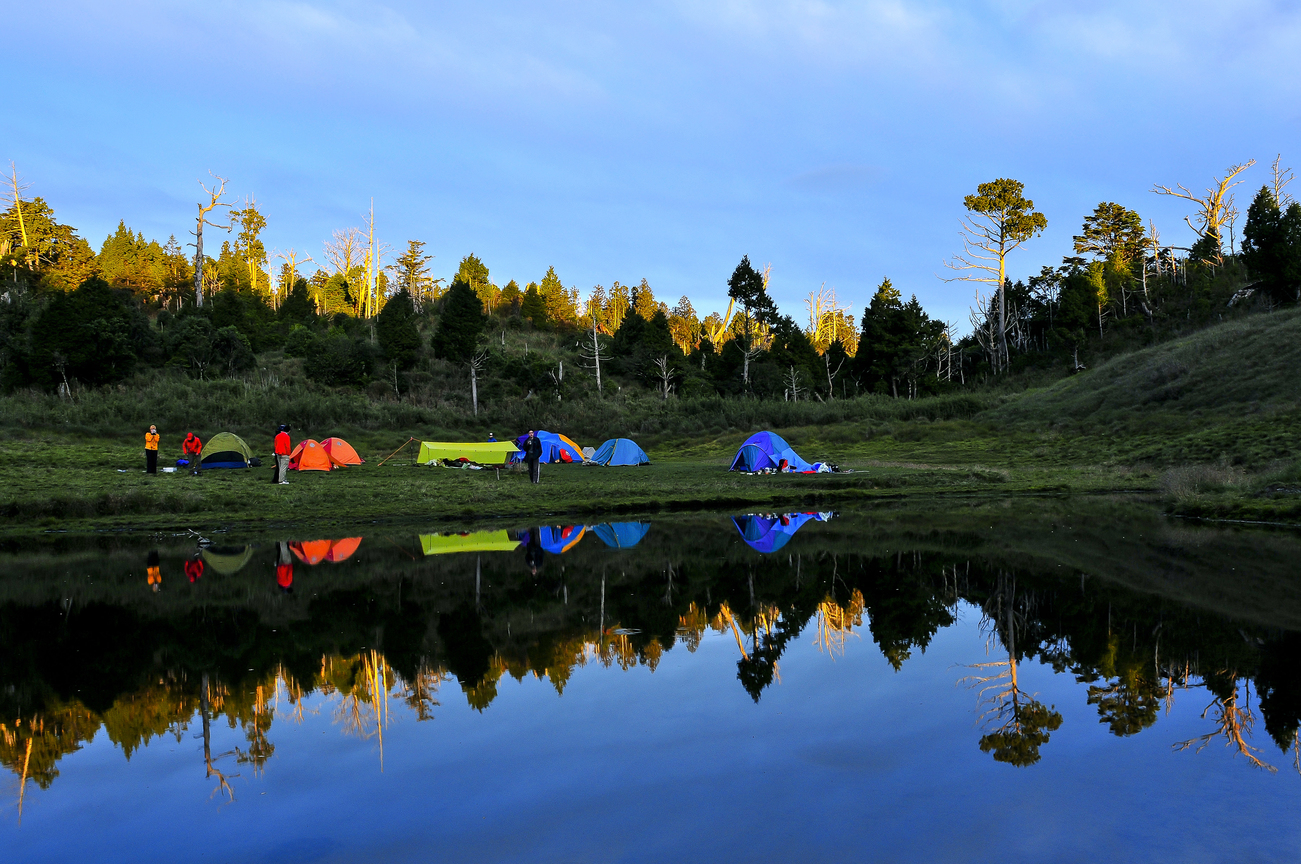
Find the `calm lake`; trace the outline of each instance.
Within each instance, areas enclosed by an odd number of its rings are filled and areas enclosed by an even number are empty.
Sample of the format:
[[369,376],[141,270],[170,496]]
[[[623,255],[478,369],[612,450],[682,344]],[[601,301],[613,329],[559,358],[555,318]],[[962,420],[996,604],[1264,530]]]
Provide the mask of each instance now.
[[4,861],[666,861],[683,857],[753,861],[1295,861],[1301,850],[1301,535],[1289,531],[1187,524],[1132,501],[1041,499],[829,513],[667,515],[590,525],[470,524],[151,537],[57,535],[0,542],[0,847]]

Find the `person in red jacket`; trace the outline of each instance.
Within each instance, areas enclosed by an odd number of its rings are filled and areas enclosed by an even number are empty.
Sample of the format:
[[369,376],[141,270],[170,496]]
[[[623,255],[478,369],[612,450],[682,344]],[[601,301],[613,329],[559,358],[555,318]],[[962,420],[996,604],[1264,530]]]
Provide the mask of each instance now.
[[183,453],[189,465],[192,475],[198,475],[200,466],[200,457],[202,450],[202,443],[198,436],[195,435],[191,432],[186,435],[183,444]]
[[280,425],[274,440],[274,451],[276,466],[272,481],[281,485],[287,485],[287,471],[291,449],[290,428],[286,425]]
[[184,562],[183,569],[190,583],[196,583],[203,575],[205,564],[201,557],[201,552],[196,552]]
[[277,584],[283,593],[292,593],[293,575],[292,557],[286,542],[282,541],[279,544],[279,554],[276,569],[276,578]]

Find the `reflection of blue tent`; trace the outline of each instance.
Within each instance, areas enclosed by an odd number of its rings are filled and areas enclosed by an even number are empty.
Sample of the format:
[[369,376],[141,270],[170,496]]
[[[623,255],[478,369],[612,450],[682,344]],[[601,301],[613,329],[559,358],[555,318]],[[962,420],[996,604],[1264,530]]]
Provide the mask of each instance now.
[[633,547],[639,543],[650,530],[651,524],[647,522],[622,522],[618,523],[605,523],[595,526],[594,530],[596,534],[607,546],[620,549]]
[[585,526],[577,525],[573,526],[542,526],[537,528],[540,546],[546,551],[553,554],[561,554],[568,551],[575,546],[584,535],[586,530]]
[[[565,462],[582,463],[584,459],[580,447],[572,440],[566,436],[545,431],[535,431],[536,437],[541,441],[542,447],[540,462],[544,463]],[[521,452],[511,456],[513,462],[520,462],[524,460],[524,451],[527,433],[515,439],[515,443]],[[562,454],[568,455],[569,459],[563,458]]]
[[752,472],[767,468],[776,469],[780,467],[780,461],[784,458],[793,471],[813,471],[814,467],[797,454],[784,439],[772,432],[765,431],[757,433],[746,440],[738,451],[729,470]]
[[733,521],[745,542],[760,553],[770,553],[781,549],[805,523],[811,520],[823,521],[822,516],[816,513],[794,513],[771,517],[751,514],[733,517]]
[[631,466],[649,464],[650,460],[642,449],[634,441],[624,438],[606,440],[597,450],[590,461],[605,466]]

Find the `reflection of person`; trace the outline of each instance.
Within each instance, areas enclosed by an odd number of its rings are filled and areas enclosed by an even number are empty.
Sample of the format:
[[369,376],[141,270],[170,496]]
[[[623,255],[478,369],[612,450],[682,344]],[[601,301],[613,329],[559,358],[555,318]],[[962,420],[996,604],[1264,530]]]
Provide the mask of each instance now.
[[160,437],[155,426],[151,425],[145,439],[146,474],[157,474],[157,465],[158,449]]
[[529,467],[530,481],[535,484],[540,483],[540,460],[542,453],[542,445],[540,440],[535,434],[534,430],[529,430],[524,446],[524,455]]
[[277,584],[283,593],[292,593],[293,573],[292,557],[287,542],[281,540],[278,544],[279,552],[276,570],[276,578]]
[[190,558],[186,560],[183,566],[183,570],[190,583],[194,583],[201,579],[203,574],[205,565],[200,552],[196,551]]
[[147,583],[153,592],[158,592],[161,585],[161,581],[159,555],[156,550],[152,550],[148,553],[147,560]]
[[291,449],[290,429],[288,425],[280,425],[274,440],[274,455],[276,466],[273,475],[273,482],[282,485],[288,485],[287,471]]
[[202,450],[202,443],[200,439],[191,432],[188,432],[183,443],[183,453],[189,464],[192,475],[198,475],[200,464],[200,457]]
[[543,564],[543,551],[540,541],[540,528],[535,528],[529,531],[525,554],[525,561],[532,575],[536,576]]

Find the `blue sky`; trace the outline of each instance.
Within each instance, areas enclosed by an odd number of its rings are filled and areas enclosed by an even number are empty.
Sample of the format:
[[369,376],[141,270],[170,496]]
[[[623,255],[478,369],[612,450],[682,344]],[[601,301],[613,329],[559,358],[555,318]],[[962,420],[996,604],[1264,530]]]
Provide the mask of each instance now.
[[1154,182],[1202,187],[1232,162],[1258,159],[1239,195],[1242,211],[1278,151],[1299,166],[1301,7],[1281,2],[996,2],[587,2],[407,3],[231,2],[201,3],[46,1],[7,8],[9,64],[19,77],[0,123],[0,154],[97,248],[120,219],[150,237],[186,239],[208,170],[227,176],[235,196],[254,194],[268,219],[267,246],[315,255],[334,229],[356,225],[374,197],[379,235],[397,250],[410,238],[426,240],[437,275],[449,276],[464,253],[479,253],[497,282],[538,280],[551,264],[568,286],[649,280],[660,300],[689,295],[702,313],[725,304],[726,279],[743,254],[773,267],[772,292],[783,310],[803,320],[803,296],[824,281],[858,312],[884,274],[941,318],[965,325],[973,285],[940,282],[944,259],[958,251],[962,197],[984,181],[1007,175],[1022,180],[1050,227],[1012,260],[1016,278],[1060,262],[1083,218],[1100,200],[1115,200],[1155,219],[1167,242],[1189,243],[1182,204],[1150,194]]

